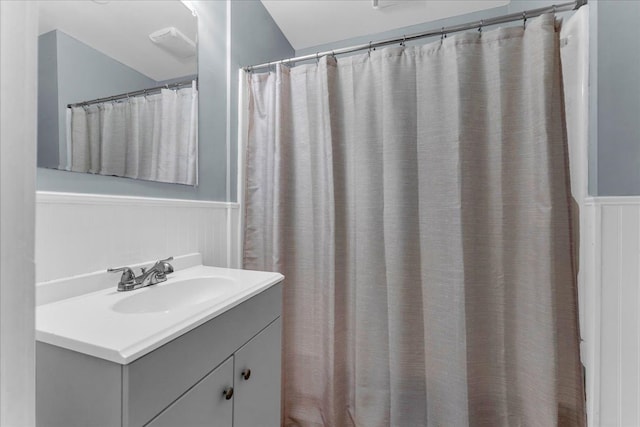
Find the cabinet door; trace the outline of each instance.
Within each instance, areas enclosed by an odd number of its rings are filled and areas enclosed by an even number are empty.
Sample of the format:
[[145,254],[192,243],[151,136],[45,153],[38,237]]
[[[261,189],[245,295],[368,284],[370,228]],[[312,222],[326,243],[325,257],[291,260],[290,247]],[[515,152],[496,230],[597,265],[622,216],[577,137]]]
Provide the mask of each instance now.
[[235,368],[234,427],[280,427],[281,391],[281,322],[279,317],[234,354]]
[[232,426],[233,408],[233,399],[226,399],[224,392],[233,384],[233,357],[231,357],[168,407],[146,426],[151,427],[228,427]]

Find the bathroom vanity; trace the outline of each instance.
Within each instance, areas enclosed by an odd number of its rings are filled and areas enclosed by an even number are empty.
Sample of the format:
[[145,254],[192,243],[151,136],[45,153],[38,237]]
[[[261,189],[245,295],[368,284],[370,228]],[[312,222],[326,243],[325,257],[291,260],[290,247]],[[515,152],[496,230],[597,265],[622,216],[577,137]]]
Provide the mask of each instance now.
[[[281,344],[281,274],[198,266],[179,272],[165,283],[130,292],[116,292],[115,287],[42,305],[37,308],[37,425],[44,427],[134,426],[167,427],[211,426],[276,427],[280,425]],[[211,292],[207,285],[222,287],[223,291]]]

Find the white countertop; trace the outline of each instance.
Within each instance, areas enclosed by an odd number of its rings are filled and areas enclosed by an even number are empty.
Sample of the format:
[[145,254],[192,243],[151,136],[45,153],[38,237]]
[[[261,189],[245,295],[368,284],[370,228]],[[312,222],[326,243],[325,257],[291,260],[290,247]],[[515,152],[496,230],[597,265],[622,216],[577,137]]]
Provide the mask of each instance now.
[[[167,281],[154,286],[126,292],[116,292],[117,279],[111,288],[105,289],[39,306],[36,309],[36,340],[121,364],[128,364],[168,342],[225,312],[284,279],[281,274],[275,273],[201,266],[196,266],[170,274]],[[219,298],[186,307],[154,313],[121,313],[111,309],[115,304],[137,293],[153,292],[153,288],[171,285],[178,281],[196,278],[214,276],[233,280],[236,288]]]

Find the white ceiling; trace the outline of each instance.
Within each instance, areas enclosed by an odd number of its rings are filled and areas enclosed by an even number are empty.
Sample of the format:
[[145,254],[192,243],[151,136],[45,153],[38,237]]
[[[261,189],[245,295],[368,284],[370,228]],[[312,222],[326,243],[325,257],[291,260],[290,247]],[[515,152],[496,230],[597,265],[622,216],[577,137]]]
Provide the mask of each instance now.
[[510,0],[386,0],[379,0],[377,9],[372,8],[372,0],[261,0],[294,49],[298,50],[355,37],[372,34],[477,11],[507,5]]
[[197,21],[184,4],[177,0],[142,1],[106,0],[45,0],[39,2],[39,35],[57,29],[153,79],[159,81],[196,74],[196,56],[185,60],[178,59],[150,41],[148,34],[166,27],[175,27],[192,40],[196,42],[197,28]]

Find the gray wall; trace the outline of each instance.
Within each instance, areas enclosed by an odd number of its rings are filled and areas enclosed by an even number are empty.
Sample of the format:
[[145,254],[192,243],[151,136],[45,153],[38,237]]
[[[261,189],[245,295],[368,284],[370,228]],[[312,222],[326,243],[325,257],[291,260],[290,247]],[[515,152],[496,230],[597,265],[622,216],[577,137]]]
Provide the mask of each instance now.
[[[225,201],[235,201],[235,184],[237,153],[237,64],[245,65],[293,55],[293,50],[258,0],[230,1],[231,13],[231,51],[230,78],[231,85],[230,116],[227,118],[227,1],[209,1],[195,2],[198,18],[198,48],[199,108],[199,187],[193,187],[98,175],[83,174],[38,168],[37,183],[38,190],[188,199]],[[227,120],[230,121],[230,158],[231,193],[227,196]]]
[[640,1],[607,1],[592,2],[592,8],[597,8],[597,32],[591,43],[596,42],[597,56],[597,74],[591,78],[597,86],[597,126],[594,130],[597,136],[597,160],[593,166],[597,167],[597,186],[592,182],[591,193],[603,196],[617,196],[640,195],[640,24]]
[[[44,64],[39,64],[39,83],[45,83],[45,87],[39,86],[38,159],[38,167],[50,167],[57,168],[59,163],[58,146],[66,143],[66,106],[69,104],[157,86],[156,81],[96,50],[59,30],[54,30],[39,37],[39,60],[45,60]],[[53,123],[50,116],[56,114],[57,123]],[[49,86],[53,82],[57,82],[55,90]]]
[[55,168],[59,163],[58,140],[59,136],[58,113],[58,84],[57,61],[57,31],[52,31],[42,35],[38,39],[38,130],[37,153],[37,166]]

